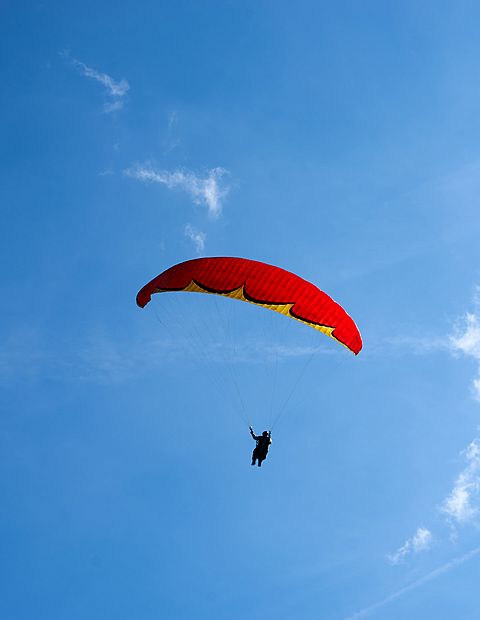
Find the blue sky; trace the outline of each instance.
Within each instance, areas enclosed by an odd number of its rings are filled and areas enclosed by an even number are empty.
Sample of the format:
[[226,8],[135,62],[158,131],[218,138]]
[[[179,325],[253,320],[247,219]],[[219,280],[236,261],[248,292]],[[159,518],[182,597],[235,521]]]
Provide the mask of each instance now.
[[[244,1],[1,4],[1,234],[2,294],[0,301],[1,618],[9,619],[261,619],[477,619],[480,602],[480,299],[479,234],[480,156],[479,7],[475,2],[332,3]],[[143,311],[135,306],[136,290],[169,265],[199,255],[243,256],[278,264],[316,283],[344,306],[361,328],[365,348],[357,358],[312,330],[246,304],[192,295],[159,296]],[[251,440],[245,419],[259,432],[281,412],[270,455],[261,470],[250,467]]]

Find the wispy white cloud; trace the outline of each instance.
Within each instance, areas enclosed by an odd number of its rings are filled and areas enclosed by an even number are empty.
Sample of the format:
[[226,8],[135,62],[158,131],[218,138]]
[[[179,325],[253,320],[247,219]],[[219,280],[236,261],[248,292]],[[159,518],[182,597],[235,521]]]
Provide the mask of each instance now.
[[432,571],[423,577],[411,583],[378,602],[367,607],[350,615],[344,620],[359,620],[367,617],[406,594],[430,582],[469,561],[480,554],[480,547],[476,547],[467,553],[452,560]]
[[[480,438],[475,438],[461,454],[466,461],[466,465],[457,478],[450,493],[441,505],[440,511],[455,525],[463,525],[475,521],[480,513]],[[456,324],[453,334],[449,337],[448,341],[451,352],[468,356],[474,359],[477,363],[476,374],[472,382],[472,390],[474,398],[480,402],[480,286],[475,286],[473,300],[473,311],[467,312]]]
[[130,86],[126,79],[116,80],[107,74],[99,71],[88,66],[84,63],[75,58],[71,58],[67,50],[60,55],[70,61],[73,66],[78,70],[80,74],[96,81],[103,85],[107,96],[114,99],[104,103],[104,112],[109,113],[117,111],[123,108],[123,99],[129,90]]
[[450,337],[449,341],[452,352],[465,355],[471,357],[477,361],[477,369],[476,376],[472,382],[472,387],[474,398],[480,402],[480,287],[476,286],[474,294],[474,308],[472,312],[467,312],[458,322],[453,333]]
[[178,120],[179,116],[177,111],[174,110],[169,113],[166,133],[166,137],[163,141],[164,150],[164,154],[168,154],[177,147],[181,143],[180,138],[176,135],[177,131]]
[[444,337],[432,336],[428,337],[417,335],[397,335],[388,337],[383,340],[383,344],[398,350],[407,350],[416,355],[424,355],[439,351],[448,351],[450,348],[449,342]]
[[90,336],[72,357],[71,360],[74,364],[74,371],[73,375],[78,379],[106,385],[121,383],[130,377],[132,373],[132,369],[136,356],[132,359],[114,340],[101,333],[96,333],[94,337]]
[[171,129],[178,123],[178,113],[176,110],[172,110],[168,116],[168,128]]
[[121,343],[106,331],[100,330],[79,335],[75,341],[57,336],[53,339],[41,328],[31,325],[21,325],[0,336],[0,384],[23,383],[45,378],[57,381],[80,381],[103,384],[115,384],[123,382],[150,367],[162,364],[165,357],[171,358],[184,356],[186,348],[181,342],[173,341],[167,337],[141,344]]
[[[480,515],[480,438],[476,438],[460,453],[467,464],[457,477],[450,492],[440,505],[439,511],[446,519],[450,526],[464,526],[478,523]],[[388,561],[393,565],[398,564],[409,555],[428,550],[433,540],[430,530],[419,526],[415,535],[407,541],[392,554],[387,555]]]
[[462,316],[457,320],[453,328],[453,333],[447,335],[429,334],[424,331],[412,334],[397,334],[384,337],[380,340],[371,342],[369,350],[375,349],[383,354],[387,350],[400,352],[407,351],[415,355],[427,355],[438,352],[447,352],[457,356],[462,354],[470,357],[478,362],[478,369],[477,374],[472,383],[475,398],[480,401],[480,286],[475,286],[473,300],[473,309]]
[[324,355],[331,355],[335,352],[327,348],[310,346],[292,345],[272,344],[259,342],[252,348],[257,358],[260,356],[269,361],[277,359],[283,359],[307,357],[320,353]]
[[113,97],[123,97],[130,88],[127,80],[123,79],[117,82],[112,77],[105,73],[100,72],[88,66],[84,63],[76,59],[72,58],[72,64],[86,77],[92,78],[100,83],[105,87],[107,94]]
[[23,325],[0,336],[0,385],[29,382],[44,378],[59,381],[87,382],[107,385],[128,382],[138,375],[174,360],[192,360],[192,355],[211,364],[225,364],[226,360],[233,365],[260,365],[295,358],[310,358],[320,350],[310,347],[277,345],[258,339],[243,340],[233,344],[225,336],[220,325],[214,325],[205,337],[200,337],[201,330],[190,331],[174,319],[175,310],[173,305],[167,318],[158,317],[165,330],[158,339],[137,339],[133,341],[121,342],[105,329],[79,334],[76,340],[53,338],[36,326]]
[[139,165],[125,170],[124,174],[139,181],[162,184],[171,189],[179,188],[187,192],[193,200],[194,203],[206,206],[209,214],[213,218],[219,218],[223,207],[223,200],[227,195],[229,191],[229,187],[224,183],[223,179],[227,173],[225,169],[218,167],[209,170],[206,176],[201,177],[190,171],[186,170],[176,170],[172,171],[162,170],[155,170],[150,166],[146,165],[142,166]]
[[[395,346],[408,347],[416,353],[424,353],[444,349],[455,355],[463,354],[472,358],[477,362],[476,375],[472,382],[473,397],[480,402],[480,287],[476,286],[474,290],[473,303],[473,311],[468,312],[458,321],[454,328],[453,333],[446,338],[421,338],[403,337],[397,338],[392,342]],[[440,505],[440,512],[451,526],[461,526],[477,522],[480,515],[480,438],[476,438],[460,454],[467,463],[457,477],[450,492]],[[392,554],[386,556],[391,564],[397,564],[410,554],[428,549],[432,540],[431,532],[424,528],[419,528],[415,536],[408,540]]]
[[408,540],[392,554],[388,555],[387,558],[391,564],[395,565],[411,554],[415,554],[430,549],[432,542],[432,533],[427,528],[419,527],[414,535]]
[[191,225],[191,224],[187,223],[184,229],[184,234],[194,243],[195,247],[197,253],[200,254],[204,251],[206,238],[206,233],[196,229]]
[[0,341],[0,382],[8,382],[15,381],[20,378],[28,380],[37,377],[43,370],[47,366],[51,365],[55,358],[54,354],[49,352],[45,344],[42,331],[35,326],[24,324],[12,328],[8,334],[2,334]]
[[108,113],[112,113],[120,110],[123,109],[124,103],[122,100],[117,100],[113,102],[108,102],[104,103],[103,108],[104,112]]
[[168,116],[168,129],[170,129],[176,125],[178,121],[178,115],[177,111],[174,110],[170,112]]
[[480,439],[476,437],[462,453],[466,461],[467,465],[457,478],[450,493],[442,504],[440,510],[444,514],[456,524],[463,525],[475,521],[479,514],[480,486]]
[[[230,365],[244,364],[253,365],[260,365],[303,358],[307,360],[318,354],[332,354],[328,351],[319,347],[275,345],[262,340],[249,340],[232,343],[224,337],[219,336],[201,341],[194,337],[196,349],[201,350],[202,357],[208,359],[209,362],[225,364],[226,359]],[[183,341],[180,335],[177,341],[178,346]],[[185,346],[185,352],[189,347]]]

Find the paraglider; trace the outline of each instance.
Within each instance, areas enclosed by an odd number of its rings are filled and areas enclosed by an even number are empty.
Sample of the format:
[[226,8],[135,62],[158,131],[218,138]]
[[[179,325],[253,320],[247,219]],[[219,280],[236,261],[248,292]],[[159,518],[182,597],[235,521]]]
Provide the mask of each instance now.
[[[341,306],[318,287],[297,275],[276,266],[250,259],[230,257],[210,257],[188,260],[172,266],[154,278],[139,291],[136,300],[139,307],[145,307],[150,301],[153,294],[168,292],[195,292],[229,297],[280,313],[289,318],[300,322],[330,337],[357,355],[362,350],[362,338],[354,321]],[[257,443],[252,455],[252,466],[257,463],[259,468],[267,456],[271,440],[271,431],[265,431],[260,435],[255,435],[250,425],[250,434]],[[239,392],[242,407],[244,407],[243,400]],[[239,393],[238,386],[235,381],[235,387]],[[281,415],[281,409],[276,416]],[[246,417],[244,410],[244,422]]]

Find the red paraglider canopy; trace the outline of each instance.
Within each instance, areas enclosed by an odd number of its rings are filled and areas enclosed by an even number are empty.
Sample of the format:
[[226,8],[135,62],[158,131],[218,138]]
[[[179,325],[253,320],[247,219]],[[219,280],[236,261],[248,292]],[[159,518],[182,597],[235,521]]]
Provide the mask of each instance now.
[[357,355],[362,348],[362,340],[358,329],[353,320],[339,304],[313,284],[290,272],[278,267],[249,259],[229,257],[211,257],[190,260],[174,265],[156,277],[141,289],[137,296],[137,303],[141,308],[147,305],[153,293],[173,291],[184,291],[210,293],[234,298],[252,303],[281,313],[306,324],[322,332],[338,341]]

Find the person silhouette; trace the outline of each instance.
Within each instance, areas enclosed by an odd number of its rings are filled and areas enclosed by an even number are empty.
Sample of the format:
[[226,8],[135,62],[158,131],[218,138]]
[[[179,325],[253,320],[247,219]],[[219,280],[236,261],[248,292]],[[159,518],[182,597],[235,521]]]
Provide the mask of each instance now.
[[260,435],[255,435],[251,426],[249,428],[251,436],[256,442],[256,446],[252,453],[252,467],[257,461],[258,467],[261,467],[262,462],[266,459],[268,452],[269,447],[272,442],[271,437],[270,431],[265,431]]

